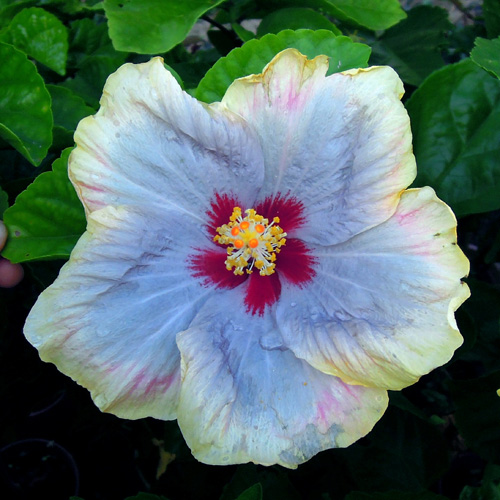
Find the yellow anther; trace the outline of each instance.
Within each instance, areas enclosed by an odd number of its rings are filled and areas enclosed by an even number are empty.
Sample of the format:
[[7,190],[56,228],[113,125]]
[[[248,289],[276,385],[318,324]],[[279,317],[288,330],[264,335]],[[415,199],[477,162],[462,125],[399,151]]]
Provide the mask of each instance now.
[[242,217],[241,207],[235,207],[229,219],[229,223],[221,226],[216,229],[217,234],[213,240],[222,245],[227,245],[226,269],[231,270],[237,275],[243,275],[245,271],[250,274],[255,266],[261,276],[267,276],[275,273],[276,254],[280,252],[280,247],[284,245],[286,233],[277,224],[280,218],[274,217],[272,223],[252,209],[245,210],[246,217]]

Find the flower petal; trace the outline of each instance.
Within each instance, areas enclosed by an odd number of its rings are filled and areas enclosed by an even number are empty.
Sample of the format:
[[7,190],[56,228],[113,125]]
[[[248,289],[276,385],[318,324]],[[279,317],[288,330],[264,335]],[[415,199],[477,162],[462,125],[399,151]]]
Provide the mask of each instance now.
[[468,261],[456,244],[456,220],[450,209],[438,199],[431,187],[406,191],[402,196],[396,212],[388,221],[341,244],[329,247],[318,247],[312,252],[316,259],[316,276],[311,284],[300,291],[284,284],[276,315],[285,343],[297,356],[306,360],[319,370],[338,376],[346,382],[397,390],[414,383],[422,375],[447,362],[462,342],[454,317],[454,312],[469,295],[468,287],[460,281],[469,271]]
[[108,207],[90,214],[87,230],[77,244],[68,263],[64,266],[54,284],[42,293],[27,319],[25,330],[26,337],[38,349],[43,360],[56,364],[57,368],[90,390],[97,407],[122,417],[132,419],[150,416],[165,419],[175,418],[180,380],[180,356],[174,339],[177,332],[186,328],[208,293],[190,275],[186,268],[184,248],[189,239],[196,239],[202,230],[189,223],[188,216],[174,218],[166,211],[164,220],[147,217],[128,208]]
[[354,235],[387,219],[395,211],[401,191],[412,182],[416,174],[415,162],[412,150],[409,118],[400,100],[403,93],[403,86],[396,73],[389,67],[375,67],[344,72],[325,77],[328,65],[326,56],[320,56],[310,61],[293,48],[279,53],[260,75],[254,75],[237,80],[229,87],[222,102],[254,126],[262,145],[266,170],[263,190],[259,196],[291,196],[302,202],[305,208],[304,217],[308,224],[301,229],[301,238],[313,243],[332,244],[344,241]]
[[319,372],[284,347],[271,315],[253,316],[244,313],[244,293],[238,289],[224,292],[206,303],[188,330],[179,334],[177,340],[182,358],[182,383],[178,412],[178,421],[186,441],[197,459],[207,464],[223,464],[251,462],[267,465],[278,463],[286,467],[294,468],[320,451],[330,448],[347,446],[369,432],[387,407],[387,393],[383,390],[348,385],[337,378]]
[[108,78],[101,101],[101,107],[98,113],[81,121],[75,134],[76,148],[71,155],[69,168],[70,176],[87,211],[92,211],[107,205],[143,205],[147,203],[161,210],[174,208],[200,218],[210,207],[209,201],[215,192],[236,192],[243,201],[252,202],[262,182],[263,176],[262,154],[255,136],[243,120],[218,104],[205,106],[181,90],[175,79],[164,67],[162,59],[157,57],[145,64],[126,64]]

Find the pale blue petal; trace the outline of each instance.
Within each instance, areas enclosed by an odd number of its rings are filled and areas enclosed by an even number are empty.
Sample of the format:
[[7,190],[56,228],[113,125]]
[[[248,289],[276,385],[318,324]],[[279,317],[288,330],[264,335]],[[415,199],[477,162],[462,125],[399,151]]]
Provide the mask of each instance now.
[[178,412],[178,421],[186,441],[197,459],[207,464],[226,464],[250,462],[266,465],[279,464],[292,469],[324,449],[347,446],[369,432],[386,408],[387,396],[384,390],[349,385],[336,378],[317,371],[307,363],[296,358],[283,344],[271,315],[252,316],[244,312],[241,294],[232,289],[208,300],[188,330],[178,335],[177,341],[182,357],[182,384]]

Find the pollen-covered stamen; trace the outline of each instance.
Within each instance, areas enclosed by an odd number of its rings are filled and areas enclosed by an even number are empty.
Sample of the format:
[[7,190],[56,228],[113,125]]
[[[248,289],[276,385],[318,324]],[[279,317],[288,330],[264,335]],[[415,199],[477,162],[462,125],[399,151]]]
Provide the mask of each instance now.
[[260,215],[252,208],[245,211],[246,216],[242,217],[241,207],[235,207],[228,223],[216,228],[217,234],[213,240],[222,245],[228,245],[227,251],[228,257],[225,262],[227,270],[232,270],[237,275],[243,275],[246,269],[247,274],[252,273],[254,267],[258,269],[261,276],[268,276],[275,272],[276,254],[280,252],[280,248],[286,243],[286,233],[277,225],[280,221],[278,217],[274,218],[272,222]]

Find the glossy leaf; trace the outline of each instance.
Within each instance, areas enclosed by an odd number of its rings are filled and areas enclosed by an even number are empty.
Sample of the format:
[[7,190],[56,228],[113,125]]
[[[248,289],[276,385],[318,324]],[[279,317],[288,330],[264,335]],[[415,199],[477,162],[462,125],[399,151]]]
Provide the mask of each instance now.
[[483,9],[484,17],[487,33],[489,38],[495,38],[500,36],[500,2],[497,0],[483,0]]
[[34,7],[25,9],[18,13],[12,20],[7,28],[2,34],[1,40],[11,44],[37,61],[43,64],[63,76],[66,71],[66,62],[68,50],[68,36],[67,29],[57,17],[41,8]]
[[9,238],[2,255],[13,262],[23,262],[37,260],[59,258],[68,258],[74,246],[86,227],[86,221],[83,208],[67,175],[67,163],[71,148],[64,150],[60,158],[55,161],[51,172],[46,172],[38,176],[32,184],[17,197],[15,204],[4,213],[4,220],[9,232]]
[[430,76],[412,96],[407,103],[414,137],[414,151],[417,159],[418,171],[416,186],[429,185],[436,189],[439,196],[450,205],[458,216],[488,211],[500,208],[500,164],[498,160],[500,156],[500,82],[486,73],[470,60],[447,66]]
[[34,165],[39,165],[47,153],[52,141],[52,130],[53,120],[51,110],[51,99],[43,81],[33,64],[27,59],[26,55],[10,45],[0,42],[0,59],[2,63],[0,67],[0,136],[18,151]]
[[444,65],[440,50],[446,41],[446,34],[452,26],[448,19],[447,11],[438,7],[420,6],[408,11],[408,18],[385,32],[372,46],[373,53],[369,63],[376,65],[389,65],[395,69],[404,82],[417,86],[432,72]]
[[166,52],[183,40],[201,15],[224,1],[225,0],[185,0],[181,2],[177,0],[104,0],[104,7],[108,21],[110,37],[116,50],[134,52],[142,54],[152,54]]
[[329,74],[357,67],[366,67],[370,53],[370,48],[364,44],[354,43],[347,37],[337,37],[333,32],[325,30],[314,31],[310,30],[284,30],[277,35],[269,34],[258,40],[252,40],[230,52],[226,57],[218,60],[201,81],[196,92],[196,97],[200,100],[207,102],[221,101],[229,85],[236,79],[247,75],[260,73],[276,54],[287,48],[294,47],[311,59],[320,54],[324,54],[330,57]]
[[486,376],[470,380],[459,380],[451,382],[450,387],[452,396],[457,408],[455,415],[455,420],[461,435],[465,438],[467,444],[484,458],[498,463],[500,459],[500,398],[498,392],[500,385],[500,370]]
[[285,8],[274,11],[262,19],[257,29],[257,36],[260,37],[268,33],[278,33],[286,29],[290,29],[294,30],[301,29],[310,29],[314,30],[323,29],[330,30],[337,35],[342,35],[341,31],[334,24],[321,14],[309,8]]
[[330,6],[329,11],[340,20],[352,23],[374,30],[381,30],[386,29],[396,24],[407,16],[406,15],[400,4],[399,0],[328,0]]
[[487,71],[493,74],[498,78],[500,78],[500,37],[493,40],[489,40],[481,38],[477,38],[475,41],[475,46],[471,53],[471,58],[474,62]]

